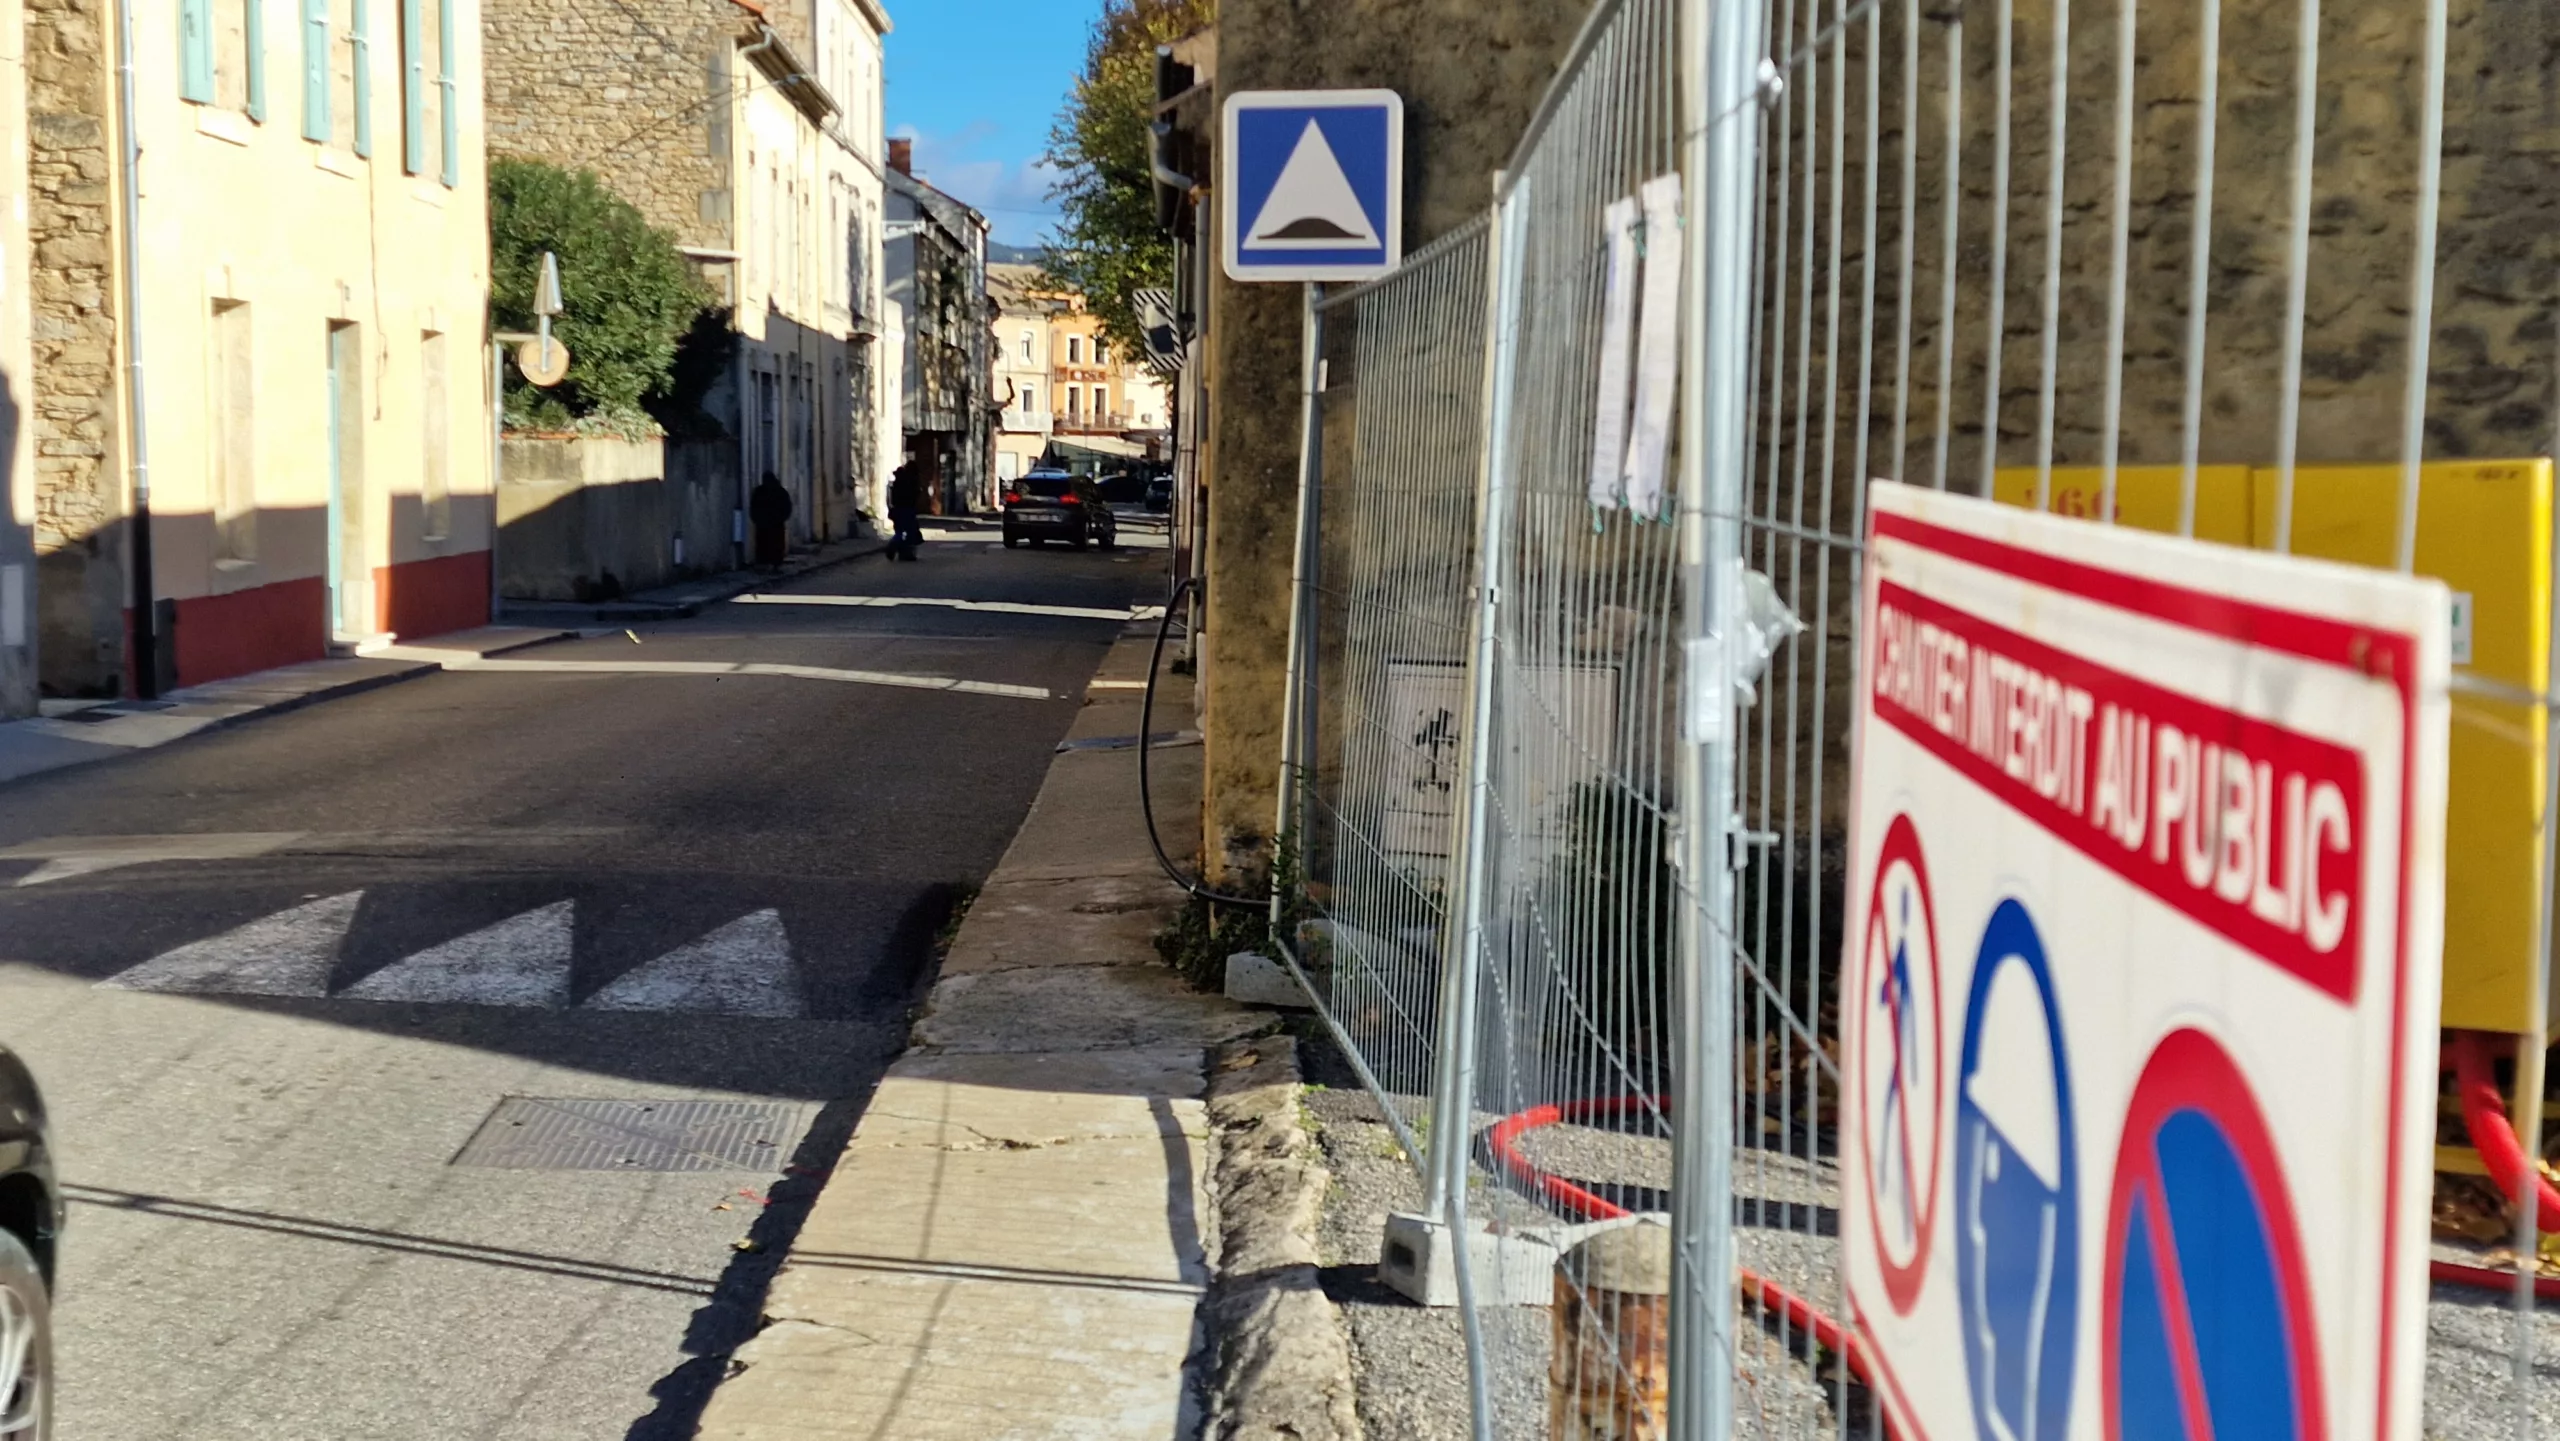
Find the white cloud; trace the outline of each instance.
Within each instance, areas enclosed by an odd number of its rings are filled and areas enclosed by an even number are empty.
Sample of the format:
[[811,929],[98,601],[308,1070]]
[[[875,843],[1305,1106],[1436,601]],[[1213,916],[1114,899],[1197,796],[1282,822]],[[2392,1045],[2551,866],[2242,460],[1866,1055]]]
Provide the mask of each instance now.
[[893,134],[915,141],[914,168],[934,186],[987,214],[997,240],[1016,245],[1030,244],[1049,236],[1059,212],[1049,193],[1059,177],[1057,170],[1040,157],[1009,159],[982,154],[995,137],[995,127],[981,122],[949,135],[924,134],[911,125],[897,126]]

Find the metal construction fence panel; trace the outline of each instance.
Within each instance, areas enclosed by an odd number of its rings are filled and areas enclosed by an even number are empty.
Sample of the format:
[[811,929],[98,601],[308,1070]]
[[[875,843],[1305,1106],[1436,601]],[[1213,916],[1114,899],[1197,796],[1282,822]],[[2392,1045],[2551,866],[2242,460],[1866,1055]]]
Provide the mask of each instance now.
[[[2447,1086],[2440,1167],[2437,1191],[2439,1277],[2506,1264],[2487,1291],[2440,1284],[2431,1300],[2424,1434],[2506,1438],[2560,1433],[2560,1325],[2532,1305],[2536,1188],[2509,1204],[2517,1167],[2560,1154],[2529,1118],[2502,1149],[2462,1101],[2537,1110],[2546,1091],[2555,796],[2552,430],[2560,415],[2550,243],[2518,240],[2549,191],[2511,178],[2560,117],[2546,81],[2560,20],[2443,0],[2309,0],[2259,7],[2080,0],[1600,0],[1479,222],[1387,278],[1310,306],[1310,439],[1285,827],[1304,871],[1294,957],[1419,1165],[1432,1221],[1477,1242],[1454,1245],[1480,1436],[1892,1436],[1846,1314],[1838,1225],[1850,719],[1870,481],[1897,480],[2153,531],[2440,576],[2458,595],[2444,1025],[2477,1085]],[[1599,1238],[1661,1225],[1669,1267]]]
[[1304,759],[1283,823],[1302,877],[1303,912],[1291,955],[1418,1163],[1437,1059],[1443,950],[1467,694],[1466,673],[1483,433],[1487,226],[1479,220],[1417,255],[1388,279],[1325,299],[1311,312],[1319,411],[1311,542],[1301,560],[1301,655],[1292,746]]

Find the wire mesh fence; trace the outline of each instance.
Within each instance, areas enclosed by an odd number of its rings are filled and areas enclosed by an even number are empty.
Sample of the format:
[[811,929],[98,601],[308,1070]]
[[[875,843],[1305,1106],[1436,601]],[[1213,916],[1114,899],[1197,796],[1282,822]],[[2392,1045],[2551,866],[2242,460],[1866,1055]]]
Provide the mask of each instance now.
[[[2560,19],[2447,0],[2314,0],[2260,7],[2074,0],[1601,1],[1500,182],[1488,220],[1315,312],[1320,358],[1295,766],[1313,989],[1399,1120],[1440,1224],[1480,1240],[1451,1247],[1468,1308],[1479,1436],[1893,1436],[1848,1313],[1838,1241],[1851,716],[1870,481],[1898,480],[2126,526],[2442,577],[2458,596],[2444,1024],[2463,1073],[2445,1082],[2423,1430],[2435,1437],[2551,1435],[2560,1424],[2560,1324],[2535,1307],[2535,1159],[2560,1160],[2545,1124],[2554,797],[2552,428],[2560,416],[2547,184],[2518,178],[2560,114],[2546,81]],[[1661,1222],[1669,1271],[1657,1274],[1596,1240]]]
[[1415,256],[1392,277],[1324,300],[1310,311],[1319,407],[1313,507],[1301,567],[1299,724],[1293,729],[1304,758],[1283,824],[1302,869],[1303,912],[1291,955],[1419,1164],[1436,1063],[1453,835],[1467,704],[1468,595],[1476,555],[1483,427],[1487,225],[1479,220]]

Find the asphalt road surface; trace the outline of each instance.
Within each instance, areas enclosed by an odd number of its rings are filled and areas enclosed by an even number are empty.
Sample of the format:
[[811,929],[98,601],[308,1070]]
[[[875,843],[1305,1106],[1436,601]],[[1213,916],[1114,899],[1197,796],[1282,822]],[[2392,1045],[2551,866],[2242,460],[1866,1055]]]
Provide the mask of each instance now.
[[670,1438],[685,1436],[726,1350],[749,1334],[775,1255],[903,1033],[941,927],[1002,854],[1126,609],[1161,595],[1161,552],[1008,551],[981,542],[933,542],[915,566],[865,559],[681,621],[521,652],[492,670],[437,675],[90,768],[0,787],[0,1039],[24,1054],[46,1088],[72,1203],[58,1313],[63,1441],[366,1441],[371,1438]]

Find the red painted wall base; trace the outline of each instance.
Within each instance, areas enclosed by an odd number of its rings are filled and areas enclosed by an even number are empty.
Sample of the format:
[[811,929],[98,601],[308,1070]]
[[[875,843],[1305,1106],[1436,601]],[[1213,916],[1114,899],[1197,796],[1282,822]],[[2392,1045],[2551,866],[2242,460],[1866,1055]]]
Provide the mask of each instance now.
[[[183,687],[325,658],[328,645],[328,592],[322,577],[306,577],[215,596],[175,600],[175,635],[160,642],[174,645],[176,684]],[[376,628],[410,640],[490,623],[490,555],[484,550],[375,569]],[[128,670],[127,691],[131,694],[132,616],[126,613]]]
[[490,551],[480,550],[374,569],[377,629],[407,640],[490,624],[492,619]]

